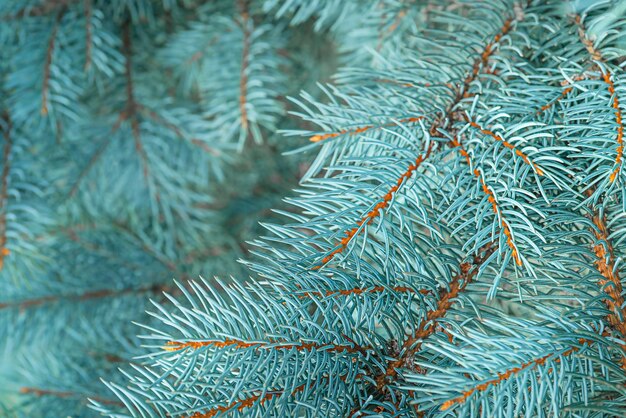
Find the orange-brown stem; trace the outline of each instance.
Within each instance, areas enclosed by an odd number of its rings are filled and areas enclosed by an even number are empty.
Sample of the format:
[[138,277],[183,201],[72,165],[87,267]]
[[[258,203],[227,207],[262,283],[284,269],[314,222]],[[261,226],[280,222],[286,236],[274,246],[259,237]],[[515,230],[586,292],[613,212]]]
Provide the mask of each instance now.
[[[603,73],[602,78],[606,85],[611,96],[611,104],[615,113],[615,119],[617,124],[616,141],[618,145],[616,152],[615,163],[615,167],[609,178],[610,182],[614,182],[619,174],[623,162],[624,140],[624,129],[622,121],[622,116],[619,99],[616,93],[614,84],[611,78],[611,74],[608,71]],[[575,15],[575,22],[578,27],[578,33],[580,41],[582,42],[590,56],[594,61],[601,62],[606,62],[602,52],[594,46],[594,42],[588,37],[581,16]]]
[[[480,184],[483,192],[487,197],[489,202],[492,206],[492,210],[498,220],[499,220],[502,231],[506,237],[507,244],[511,250],[511,254],[518,266],[522,266],[522,261],[517,248],[513,240],[512,233],[505,218],[498,205],[496,195],[488,186],[480,170],[474,167],[472,174],[476,177]],[[455,137],[450,142],[453,147],[464,157],[467,164],[470,169],[473,165],[469,154],[462,145]]]
[[[282,390],[267,391],[264,396],[258,395],[254,395],[241,400],[236,401],[230,404],[223,406],[214,407],[205,412],[197,412],[187,418],[212,418],[219,414],[223,414],[227,412],[236,410],[236,411],[241,412],[255,405],[261,406],[267,402],[282,395],[286,391]],[[294,389],[291,393],[292,396],[305,390],[307,384],[302,384]]]
[[[224,406],[220,406],[212,408],[205,412],[197,412],[185,418],[211,418],[217,415],[236,410],[240,412],[255,405],[261,406],[267,402],[286,393],[287,391],[283,389],[278,389],[265,392],[265,395],[253,395],[241,400],[239,400]],[[300,393],[307,389],[307,384],[303,384],[298,386],[289,393],[290,397]],[[355,381],[363,378],[362,374],[359,374],[353,377]],[[339,376],[340,380],[345,383],[347,382],[346,376]],[[328,376],[324,376],[319,381],[328,381]],[[308,386],[309,389],[316,383],[311,381]]]
[[329,262],[338,254],[342,253],[348,246],[350,242],[358,233],[364,229],[363,226],[371,224],[379,215],[381,210],[386,208],[389,205],[393,198],[404,182],[408,180],[413,174],[430,155],[433,148],[433,142],[430,142],[425,154],[419,155],[416,159],[396,181],[395,185],[391,187],[378,203],[366,215],[356,222],[356,226],[351,229],[344,231],[344,235],[335,249],[323,258],[319,264],[313,267],[314,270],[319,269]]
[[622,115],[620,107],[619,99],[615,91],[615,87],[610,75],[608,72],[603,75],[603,81],[607,84],[609,92],[612,98],[611,105],[615,112],[615,117],[617,125],[616,141],[618,145],[616,152],[615,163],[615,167],[610,176],[610,181],[614,182],[619,174],[622,165],[624,146],[624,129],[622,121]]
[[355,288],[342,290],[322,292],[307,292],[299,296],[301,298],[308,298],[313,296],[320,297],[324,296],[330,298],[340,296],[359,295],[363,294],[380,293],[387,291],[392,291],[398,293],[418,293],[425,295],[432,293],[428,290],[422,289],[416,291],[411,288],[403,286],[398,286],[390,288],[382,286],[375,286],[371,288]]
[[514,145],[507,141],[501,136],[490,130],[486,129],[476,122],[468,119],[468,122],[470,126],[478,130],[482,133],[492,138],[497,141],[502,143],[505,147],[513,151],[515,155],[519,157],[528,165],[534,168],[536,172],[539,176],[543,176],[544,174],[543,170],[535,163],[530,161],[527,155],[520,150],[515,147]]
[[466,261],[460,265],[460,271],[452,280],[449,286],[449,290],[442,289],[437,304],[436,309],[428,311],[426,318],[422,321],[417,329],[404,343],[401,351],[402,355],[397,359],[389,363],[385,372],[376,378],[377,388],[381,391],[386,384],[397,376],[397,369],[401,367],[405,364],[406,359],[413,357],[421,348],[422,342],[437,331],[439,319],[445,316],[453,304],[455,299],[477,275],[481,265],[488,259],[495,250],[496,246],[491,243],[481,250],[482,255],[476,255],[471,263]]
[[[604,301],[610,313],[607,317],[607,321],[611,328],[622,336],[622,340],[626,339],[626,308],[624,298],[622,294],[623,289],[619,275],[616,269],[616,261],[607,225],[604,219],[598,211],[594,209],[591,221],[594,225],[593,232],[597,242],[592,248],[596,256],[596,268],[603,277],[599,284],[607,297]],[[619,106],[619,102],[609,73],[603,73],[603,80],[608,86],[609,92],[613,97],[612,105],[615,110],[618,127],[618,155],[616,159],[618,166],[611,175],[610,180],[614,181],[619,171],[622,159],[623,143],[623,128]],[[578,26],[579,37],[592,59],[596,61],[604,62],[605,60],[602,54],[593,44],[587,35],[581,17],[577,15],[574,20]],[[621,344],[623,351],[621,361],[621,366],[626,372],[626,344]],[[586,191],[589,196],[593,194],[593,188]]]
[[[607,321],[611,328],[621,335],[622,340],[626,339],[626,309],[621,280],[616,269],[616,258],[614,254],[612,245],[609,239],[610,234],[605,221],[598,213],[593,215],[592,220],[594,224],[594,234],[597,241],[593,248],[596,258],[595,264],[596,268],[603,278],[598,283],[607,297],[603,300],[610,313],[607,317]],[[626,344],[620,343],[624,352],[621,359],[621,366],[626,372]]]
[[[370,130],[381,129],[384,127],[391,127],[396,125],[393,123],[388,123],[381,126],[369,125],[357,128],[351,129],[345,129],[338,132],[324,134],[312,136],[309,140],[312,142],[320,142],[331,138],[335,138],[339,136],[344,135],[353,136]],[[403,124],[410,123],[415,123],[423,119],[423,117],[411,117],[398,120],[398,122]]]
[[300,342],[296,343],[264,342],[251,342],[235,339],[227,339],[223,340],[213,340],[191,341],[184,342],[178,341],[170,341],[162,348],[167,351],[179,351],[188,348],[195,350],[206,347],[225,348],[230,347],[238,349],[253,348],[259,350],[263,349],[268,350],[289,350],[294,349],[298,351],[322,351],[355,353],[362,352],[358,348],[348,345],[321,344]]
[[541,107],[536,113],[538,115],[548,110],[553,107],[559,102],[567,96],[573,89],[573,87],[569,86],[565,87],[557,98],[549,102],[542,106]]
[[[535,368],[543,365],[550,359],[555,358],[554,362],[559,363],[561,357],[567,357],[579,351],[579,347],[573,347],[563,352],[559,353],[557,359],[555,354],[549,354],[522,364],[520,366],[509,369],[501,373],[498,373],[496,378],[486,381],[465,391],[459,396],[445,402],[441,405],[440,410],[444,411],[450,409],[456,405],[462,404],[470,397],[476,393],[484,392],[489,388],[509,379],[522,371]],[[579,342],[583,344],[589,341],[583,339]]]

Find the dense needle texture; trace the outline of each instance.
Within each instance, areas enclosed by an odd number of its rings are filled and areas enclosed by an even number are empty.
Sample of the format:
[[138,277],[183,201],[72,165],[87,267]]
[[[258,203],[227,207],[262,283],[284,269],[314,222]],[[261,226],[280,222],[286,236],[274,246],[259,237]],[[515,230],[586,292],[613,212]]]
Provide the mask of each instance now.
[[626,185],[623,114],[626,101],[626,5],[625,1],[477,0],[396,1],[201,0],[8,0],[0,3],[0,125],[3,141],[0,152],[0,412],[9,416],[218,417],[610,418],[626,416],[626,268]]

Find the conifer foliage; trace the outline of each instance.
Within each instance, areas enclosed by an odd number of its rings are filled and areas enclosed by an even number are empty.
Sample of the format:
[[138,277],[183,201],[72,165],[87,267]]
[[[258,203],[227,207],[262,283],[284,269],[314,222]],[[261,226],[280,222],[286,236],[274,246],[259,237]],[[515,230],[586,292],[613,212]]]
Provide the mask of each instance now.
[[[17,351],[37,386],[23,385],[19,402],[5,402],[13,413],[99,414],[111,417],[626,417],[626,302],[623,288],[626,227],[623,112],[626,101],[626,4],[622,1],[474,0],[394,1],[190,1],[68,2],[7,3],[2,12],[13,29],[0,31],[10,59],[3,60],[3,166],[1,186],[0,249],[8,299],[0,307],[7,319],[7,353]],[[218,274],[230,267],[217,231],[228,229],[220,215],[242,204],[218,208],[208,196],[220,194],[228,161],[272,142],[277,128],[292,139],[309,138],[300,155],[310,164],[279,220],[264,223],[263,237],[248,242],[250,250],[233,279],[194,279],[200,274]],[[323,76],[335,60],[340,67],[331,82],[294,94],[308,75]],[[34,354],[28,342],[46,337],[65,350]],[[88,288],[94,272],[121,283],[114,288]],[[136,311],[149,296],[153,299],[147,319]],[[143,332],[136,341],[130,319],[142,322]],[[163,268],[178,279],[175,286],[158,274]],[[315,49],[327,39],[337,51]],[[67,228],[86,218],[97,225]],[[71,198],[53,206],[61,189]],[[31,322],[52,323],[34,333]],[[82,19],[84,32],[70,31]]]

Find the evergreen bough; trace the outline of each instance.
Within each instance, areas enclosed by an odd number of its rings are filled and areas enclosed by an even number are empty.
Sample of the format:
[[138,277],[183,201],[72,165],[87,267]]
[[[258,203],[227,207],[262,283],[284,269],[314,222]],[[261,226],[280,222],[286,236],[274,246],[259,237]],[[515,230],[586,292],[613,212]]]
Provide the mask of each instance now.
[[[622,284],[626,207],[623,122],[626,4],[622,1],[365,1],[181,1],[75,2],[47,1],[25,8],[23,2],[5,2],[1,16],[8,16],[0,34],[10,59],[2,60],[3,152],[1,239],[5,302],[8,353],[20,348],[38,386],[22,387],[23,403],[12,412],[48,416],[99,414],[114,417],[307,417],[626,417],[626,303]],[[317,153],[278,222],[264,223],[266,237],[248,242],[253,253],[243,262],[251,278],[196,280],[190,274],[221,272],[223,262],[216,253],[198,267],[177,253],[181,250],[214,248],[224,222],[204,191],[216,186],[215,197],[229,184],[219,182],[229,163],[218,158],[231,147],[248,152],[276,131],[309,139],[301,158]],[[335,59],[341,68],[330,82],[290,100],[301,123],[285,116],[283,95],[306,83],[305,71],[322,78]],[[125,320],[142,300],[165,289],[165,300],[155,300],[140,344]],[[36,235],[81,219],[95,219],[102,228],[79,230],[89,239],[87,248],[75,229],[47,241]],[[116,288],[87,289],[83,263],[117,280]],[[64,352],[34,354],[25,341],[49,336]],[[162,266],[179,279],[175,287],[145,278]],[[20,284],[43,271],[52,276],[68,269],[68,281],[53,277]],[[87,264],[75,244],[102,257]],[[62,296],[23,297],[53,289],[65,291]],[[29,325],[38,314],[47,326],[34,333]],[[53,210],[62,189],[74,197]],[[81,34],[72,30],[81,18],[88,22]],[[42,306],[53,304],[61,311],[56,318]],[[67,306],[72,301],[86,302],[77,311]],[[76,65],[76,55],[85,57],[84,69]],[[318,46],[331,41],[336,52]]]

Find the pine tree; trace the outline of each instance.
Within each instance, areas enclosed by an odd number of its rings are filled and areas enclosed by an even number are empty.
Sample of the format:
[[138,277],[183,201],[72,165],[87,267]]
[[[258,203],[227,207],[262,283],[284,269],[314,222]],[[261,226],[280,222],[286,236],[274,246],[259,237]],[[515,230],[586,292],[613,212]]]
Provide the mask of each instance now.
[[[2,373],[21,385],[21,396],[6,398],[8,413],[30,416],[191,417],[243,416],[312,417],[617,417],[626,416],[626,304],[622,287],[626,204],[623,123],[626,3],[622,1],[399,1],[395,0],[305,1],[90,1],[50,0],[46,2],[3,2],[2,127],[4,135],[0,230],[3,300],[1,309],[6,365]],[[294,195],[259,232],[242,199],[224,196],[224,190],[251,190],[279,157],[293,179],[300,160],[311,162]],[[287,179],[261,197],[250,193],[249,204],[271,207],[289,191]],[[276,156],[302,138],[309,138],[298,158]],[[338,68],[332,82],[310,86]],[[239,244],[257,234],[265,235],[250,242],[242,254]],[[132,319],[144,328],[138,341]],[[196,279],[201,274],[235,278]],[[246,258],[239,266],[231,262],[238,254]],[[149,317],[140,315],[152,298]]]

